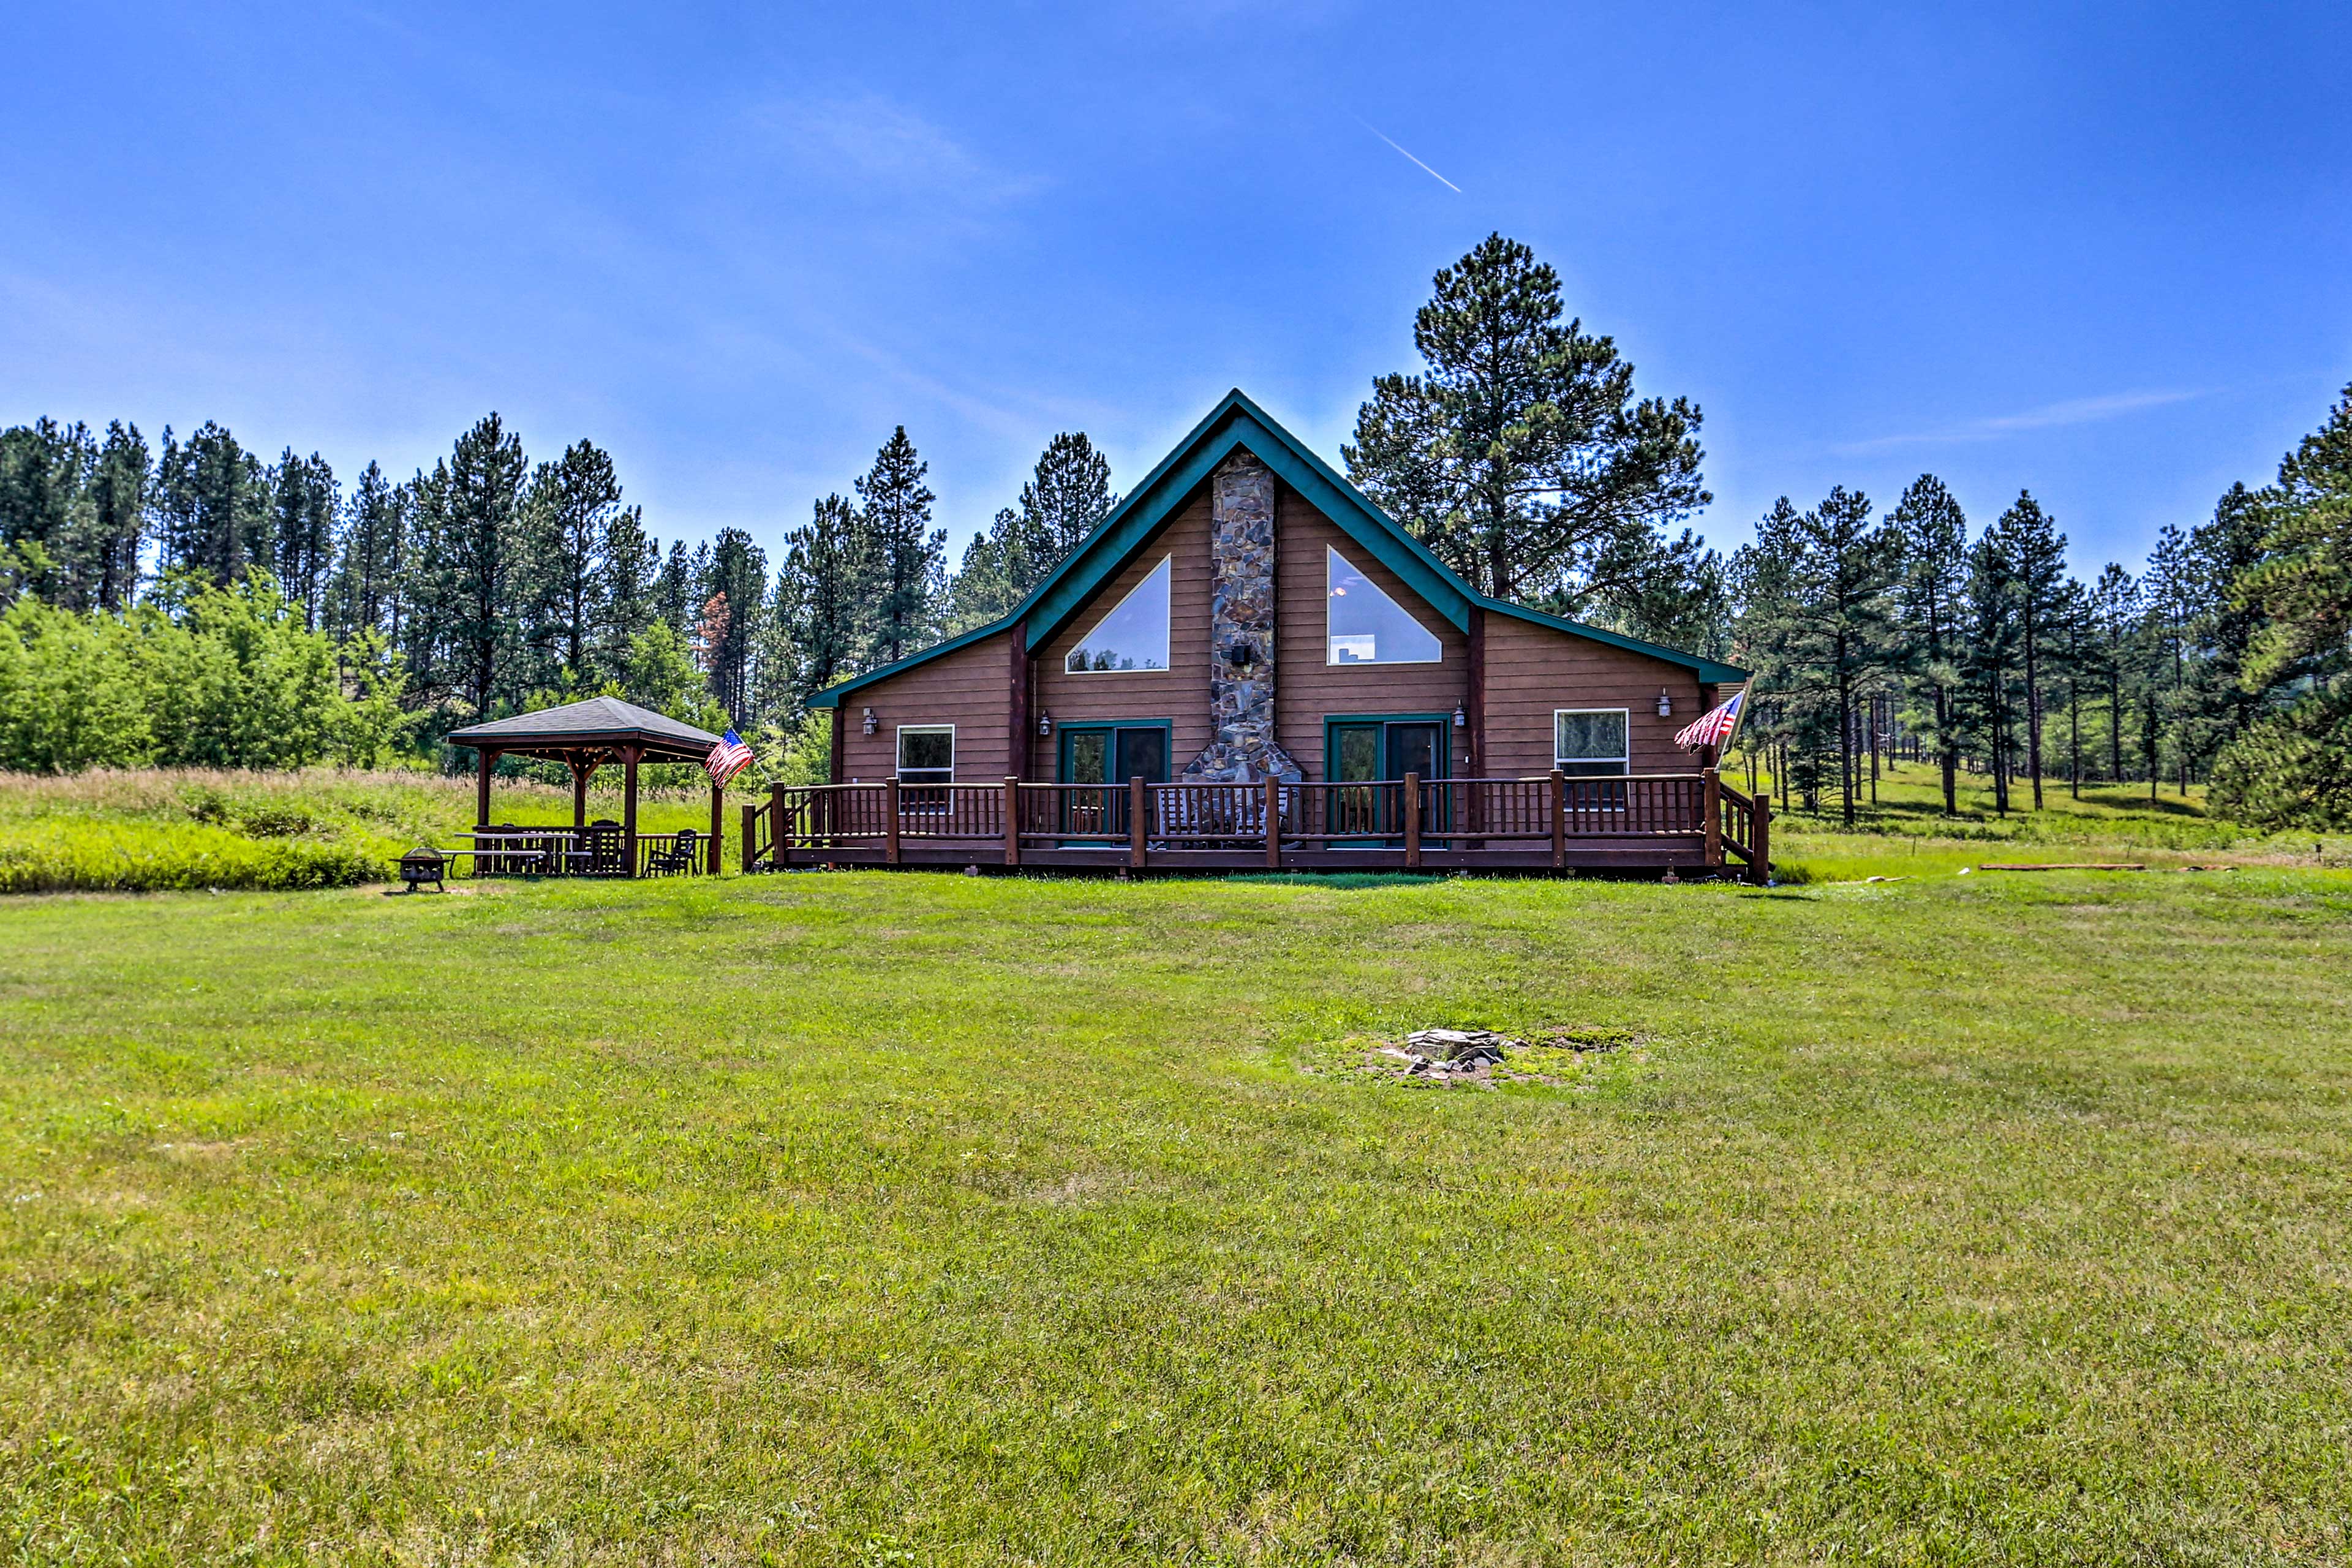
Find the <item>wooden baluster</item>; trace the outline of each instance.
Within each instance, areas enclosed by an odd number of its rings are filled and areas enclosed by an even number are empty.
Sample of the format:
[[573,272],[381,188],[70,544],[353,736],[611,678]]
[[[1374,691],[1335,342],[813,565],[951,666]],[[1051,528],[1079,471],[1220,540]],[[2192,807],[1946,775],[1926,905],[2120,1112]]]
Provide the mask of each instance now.
[[1146,866],[1146,816],[1147,785],[1140,774],[1130,777],[1129,791],[1129,865],[1136,869]]
[[1279,868],[1281,831],[1280,812],[1280,783],[1276,777],[1270,775],[1265,780],[1265,862],[1268,869]]
[[1721,788],[1718,770],[1711,766],[1703,771],[1704,810],[1706,839],[1706,863],[1711,868],[1719,868],[1723,863],[1723,847],[1721,827]]
[[1404,831],[1405,866],[1410,869],[1418,869],[1422,863],[1422,804],[1419,774],[1408,772],[1404,778],[1402,809]]
[[1019,779],[1015,776],[1007,775],[1003,780],[1002,804],[1004,865],[1015,867],[1021,865]]
[[1556,869],[1566,868],[1566,780],[1562,770],[1553,769],[1549,775],[1549,811],[1552,866]]
[[900,864],[900,826],[901,793],[899,781],[894,777],[885,782],[884,799],[886,817],[884,827],[886,862],[892,865]]

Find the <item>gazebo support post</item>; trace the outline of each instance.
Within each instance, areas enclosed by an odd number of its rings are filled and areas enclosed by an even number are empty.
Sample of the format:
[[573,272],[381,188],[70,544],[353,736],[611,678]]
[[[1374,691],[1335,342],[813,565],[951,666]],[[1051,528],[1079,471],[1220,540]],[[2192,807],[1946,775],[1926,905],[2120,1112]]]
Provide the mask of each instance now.
[[573,827],[576,831],[584,828],[586,823],[585,813],[588,784],[596,764],[579,753],[567,753],[566,760],[572,772],[573,787]]
[[706,875],[716,876],[720,873],[723,838],[723,785],[714,781],[710,789],[710,826],[709,848],[706,865]]
[[485,747],[478,750],[477,830],[487,830],[490,825],[489,813],[492,774],[499,753],[496,749]]
[[626,745],[620,750],[625,767],[625,794],[623,825],[625,858],[624,876],[632,879],[638,877],[638,770],[640,748]]

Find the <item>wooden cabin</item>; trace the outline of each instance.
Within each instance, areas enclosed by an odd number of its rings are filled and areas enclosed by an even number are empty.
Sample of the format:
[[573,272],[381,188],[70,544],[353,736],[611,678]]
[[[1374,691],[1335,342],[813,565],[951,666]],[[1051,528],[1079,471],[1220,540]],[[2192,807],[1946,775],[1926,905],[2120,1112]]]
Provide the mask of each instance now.
[[1704,757],[1678,749],[1675,734],[1746,679],[1742,669],[1481,595],[1238,390],[1229,395],[1009,616],[813,696],[835,715],[829,785],[777,792],[764,811],[746,811],[745,864],[1117,865],[1126,868],[1444,867],[1712,868],[1759,857],[1765,809],[1727,790]]

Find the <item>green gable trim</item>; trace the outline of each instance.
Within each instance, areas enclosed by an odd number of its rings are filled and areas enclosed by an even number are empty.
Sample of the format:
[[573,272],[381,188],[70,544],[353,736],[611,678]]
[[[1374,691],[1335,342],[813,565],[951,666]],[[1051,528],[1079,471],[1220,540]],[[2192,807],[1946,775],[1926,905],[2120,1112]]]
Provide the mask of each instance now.
[[1746,679],[1748,671],[1488,597],[1472,590],[1425,547],[1237,389],[1229,393],[1137,486],[1083,543],[1005,617],[811,696],[806,706],[829,710],[866,686],[1025,622],[1032,650],[1051,639],[1199,489],[1235,448],[1246,448],[1459,631],[1466,631],[1472,608],[1505,615],[1691,668],[1702,683],[1723,684]]

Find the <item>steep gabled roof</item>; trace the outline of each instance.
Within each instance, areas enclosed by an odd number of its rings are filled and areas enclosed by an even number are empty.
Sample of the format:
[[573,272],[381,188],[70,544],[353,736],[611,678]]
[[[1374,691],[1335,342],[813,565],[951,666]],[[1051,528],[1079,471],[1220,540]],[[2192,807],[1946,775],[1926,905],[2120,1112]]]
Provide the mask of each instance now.
[[1237,447],[1245,448],[1391,571],[1457,630],[1466,630],[1473,606],[1690,668],[1703,684],[1726,684],[1748,679],[1744,669],[1492,598],[1474,590],[1404,529],[1237,389],[1231,392],[1123,500],[1081,545],[1004,617],[811,696],[809,706],[830,709],[860,689],[1026,621],[1028,647],[1040,647],[1068,622]]

